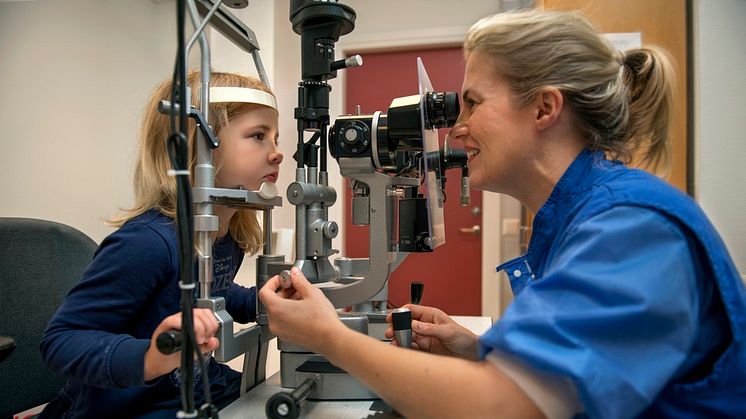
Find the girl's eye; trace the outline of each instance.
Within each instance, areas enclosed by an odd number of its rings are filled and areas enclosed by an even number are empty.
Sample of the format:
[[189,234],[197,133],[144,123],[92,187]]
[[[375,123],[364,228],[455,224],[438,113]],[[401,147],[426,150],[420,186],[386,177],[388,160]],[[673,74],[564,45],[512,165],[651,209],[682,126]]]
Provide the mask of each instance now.
[[466,98],[463,100],[465,104],[468,108],[470,108],[476,105],[476,101],[470,98]]
[[258,140],[259,141],[263,141],[265,137],[266,134],[263,132],[255,132],[257,133],[253,133],[247,136],[247,138],[254,138]]

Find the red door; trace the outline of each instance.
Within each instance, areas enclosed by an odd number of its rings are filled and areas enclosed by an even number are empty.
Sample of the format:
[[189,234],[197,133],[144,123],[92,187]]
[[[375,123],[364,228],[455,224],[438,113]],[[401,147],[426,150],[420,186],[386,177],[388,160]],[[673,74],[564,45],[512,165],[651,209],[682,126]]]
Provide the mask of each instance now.
[[[389,283],[389,302],[395,306],[401,306],[409,301],[410,282],[419,281],[425,284],[423,304],[440,308],[450,315],[481,315],[481,238],[478,234],[481,227],[481,191],[471,191],[471,206],[463,207],[459,206],[460,180],[460,170],[452,169],[447,172],[445,217],[446,243],[431,253],[411,253],[391,276]],[[460,92],[464,71],[464,61],[461,47],[453,48],[377,53],[362,53],[364,66],[346,70],[345,100],[347,113],[354,113],[355,105],[361,105],[363,114],[371,114],[378,109],[385,113],[393,98],[418,94],[417,68],[416,57],[421,57],[435,90]],[[368,226],[356,226],[351,223],[351,201],[349,189],[345,189],[345,244],[344,255],[350,257],[368,257]],[[440,130],[440,141],[442,146],[446,130]]]

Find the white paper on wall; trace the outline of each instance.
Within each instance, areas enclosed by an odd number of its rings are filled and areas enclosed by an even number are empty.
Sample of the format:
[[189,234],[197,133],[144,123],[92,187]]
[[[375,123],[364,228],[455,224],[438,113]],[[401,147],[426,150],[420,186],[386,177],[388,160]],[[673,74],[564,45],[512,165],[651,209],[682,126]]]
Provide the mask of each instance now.
[[617,50],[622,51],[635,48],[640,48],[642,45],[642,37],[640,32],[631,32],[629,33],[607,33],[603,34],[613,45]]

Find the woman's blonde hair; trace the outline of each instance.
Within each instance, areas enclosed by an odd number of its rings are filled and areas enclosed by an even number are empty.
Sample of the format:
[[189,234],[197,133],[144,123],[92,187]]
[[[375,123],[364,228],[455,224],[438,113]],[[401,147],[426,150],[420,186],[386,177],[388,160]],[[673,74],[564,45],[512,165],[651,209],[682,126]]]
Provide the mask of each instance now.
[[[158,103],[162,100],[171,100],[172,81],[168,79],[156,86],[146,104],[140,136],[138,156],[135,167],[133,180],[135,199],[133,207],[125,210],[122,215],[109,221],[112,225],[120,227],[129,220],[138,216],[153,208],[171,218],[175,218],[176,206],[176,184],[174,178],[168,175],[168,171],[172,168],[167,149],[167,139],[170,134],[170,125],[169,116],[158,112]],[[229,232],[232,237],[245,252],[256,253],[262,245],[262,234],[255,210],[239,209],[230,219]],[[209,104],[209,122],[217,136],[232,118],[249,109],[251,105],[227,102]],[[257,78],[231,73],[211,72],[210,87],[242,87],[258,89],[272,94],[271,90]],[[200,105],[200,73],[192,71],[188,75],[188,84],[191,89],[191,104],[199,109]],[[188,134],[190,154],[190,171],[194,176],[196,128],[195,122],[190,118],[188,122]]]
[[533,10],[498,14],[482,19],[472,26],[463,45],[466,57],[475,52],[482,52],[494,58],[499,76],[505,80],[524,105],[530,102],[543,87],[552,86],[560,90],[573,111],[579,130],[587,138],[587,146],[593,150],[603,150],[609,157],[629,162],[639,149],[642,164],[654,170],[660,168],[667,170],[670,158],[669,131],[673,115],[673,103],[675,76],[670,57],[664,50],[654,47],[639,48],[619,53],[599,34],[588,20],[577,12]]

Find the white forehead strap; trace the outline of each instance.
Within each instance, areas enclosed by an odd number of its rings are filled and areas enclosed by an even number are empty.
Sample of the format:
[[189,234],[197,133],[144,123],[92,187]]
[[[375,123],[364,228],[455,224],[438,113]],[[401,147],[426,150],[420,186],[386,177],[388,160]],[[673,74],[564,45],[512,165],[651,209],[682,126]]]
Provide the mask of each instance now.
[[224,103],[228,102],[235,103],[242,103],[263,105],[277,110],[276,100],[274,96],[264,91],[252,88],[236,87],[210,87],[209,103]]

